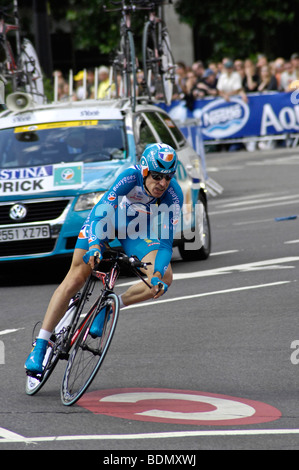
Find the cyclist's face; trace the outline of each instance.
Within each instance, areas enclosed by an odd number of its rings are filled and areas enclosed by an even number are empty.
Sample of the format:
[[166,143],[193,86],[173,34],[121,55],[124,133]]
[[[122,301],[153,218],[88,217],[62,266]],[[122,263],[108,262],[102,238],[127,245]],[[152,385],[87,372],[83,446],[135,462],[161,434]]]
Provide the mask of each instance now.
[[162,180],[159,181],[155,180],[149,173],[149,175],[146,179],[146,187],[152,196],[157,197],[155,198],[160,198],[167,189],[169,185],[171,180],[167,181],[164,177]]

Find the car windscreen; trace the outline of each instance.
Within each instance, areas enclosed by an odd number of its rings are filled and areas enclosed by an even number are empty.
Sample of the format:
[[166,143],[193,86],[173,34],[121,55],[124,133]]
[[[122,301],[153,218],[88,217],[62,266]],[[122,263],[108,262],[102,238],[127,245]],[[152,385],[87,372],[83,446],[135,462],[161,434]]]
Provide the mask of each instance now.
[[48,123],[4,129],[0,130],[0,168],[29,167],[39,165],[73,162],[102,162],[114,159],[126,159],[127,151],[124,124],[121,120],[96,121],[79,121]]

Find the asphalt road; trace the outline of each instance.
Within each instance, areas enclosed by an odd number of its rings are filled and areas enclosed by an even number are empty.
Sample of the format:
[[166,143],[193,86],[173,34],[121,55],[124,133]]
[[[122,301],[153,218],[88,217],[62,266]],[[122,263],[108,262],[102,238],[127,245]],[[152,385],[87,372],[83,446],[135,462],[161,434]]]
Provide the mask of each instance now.
[[[183,453],[189,456],[190,467],[199,465],[198,450],[299,449],[299,336],[298,313],[299,221],[299,187],[298,183],[299,155],[297,149],[280,149],[274,151],[219,153],[207,154],[208,174],[223,187],[223,193],[208,201],[212,232],[212,256],[205,262],[183,262],[176,251],[172,261],[175,278],[171,289],[161,301],[123,310],[112,344],[101,370],[82,401],[70,408],[62,406],[60,399],[60,386],[65,362],[60,363],[43,389],[33,397],[25,395],[25,376],[23,365],[30,348],[32,327],[43,315],[51,295],[63,273],[62,265],[57,265],[57,273],[46,276],[45,265],[39,266],[35,275],[29,273],[33,266],[17,267],[9,271],[1,269],[0,370],[1,374],[0,429],[0,450],[31,449],[91,449],[104,450],[111,459],[121,455],[134,456],[138,450],[148,451],[141,464],[151,464],[149,453],[168,451],[173,463],[182,464]],[[121,292],[132,279],[122,277],[117,291]],[[134,461],[114,462],[137,466],[141,459]],[[97,462],[104,463],[104,454],[99,454]]]

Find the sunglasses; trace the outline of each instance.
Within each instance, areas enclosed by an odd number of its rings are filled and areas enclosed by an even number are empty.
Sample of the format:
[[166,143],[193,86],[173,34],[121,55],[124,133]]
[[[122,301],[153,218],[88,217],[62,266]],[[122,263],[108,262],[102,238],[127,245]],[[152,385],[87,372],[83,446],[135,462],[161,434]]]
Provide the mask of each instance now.
[[170,181],[174,176],[175,173],[165,174],[159,172],[151,171],[150,174],[155,181],[161,181],[164,177],[166,181]]

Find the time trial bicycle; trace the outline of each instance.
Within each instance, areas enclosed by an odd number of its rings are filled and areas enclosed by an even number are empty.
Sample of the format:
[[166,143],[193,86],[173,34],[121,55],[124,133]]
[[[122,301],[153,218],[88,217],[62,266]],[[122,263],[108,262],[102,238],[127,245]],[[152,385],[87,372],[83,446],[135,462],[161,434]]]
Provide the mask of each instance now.
[[[150,98],[154,96],[158,100],[164,100],[167,105],[171,104],[175,79],[175,73],[176,67],[171,48],[169,33],[165,22],[162,17],[162,8],[165,2],[158,0],[153,0],[147,3],[147,9],[149,9],[149,17],[144,26],[142,42],[142,51],[143,69],[148,95]],[[173,0],[169,0],[170,5]]]
[[[27,395],[34,395],[43,387],[53,371],[59,360],[64,359],[68,360],[61,386],[61,399],[63,404],[67,406],[73,405],[84,393],[92,382],[101,366],[113,338],[119,314],[119,302],[118,297],[114,292],[114,287],[122,266],[129,266],[134,274],[139,277],[151,290],[151,285],[144,279],[142,274],[150,263],[143,263],[135,256],[128,256],[121,252],[111,249],[105,253],[105,258],[101,263],[101,267],[107,262],[105,272],[99,271],[99,263],[92,271],[83,288],[72,300],[65,315],[55,329],[48,343],[46,354],[43,363],[43,372],[39,374],[33,374],[27,370],[26,391]],[[105,317],[101,337],[95,337],[89,333],[93,321],[98,313],[105,309]],[[102,283],[102,289],[98,289],[100,279]]]
[[134,4],[126,2],[126,0],[119,1],[110,1],[111,4],[120,7],[108,9],[106,5],[104,5],[104,10],[108,12],[111,11],[121,11],[120,32],[120,41],[112,61],[112,82],[110,86],[115,88],[114,93],[116,98],[129,98],[131,102],[131,106],[134,112],[136,107],[137,87],[137,70],[138,64],[135,51],[135,46],[133,34],[131,27],[131,14],[136,9]]

